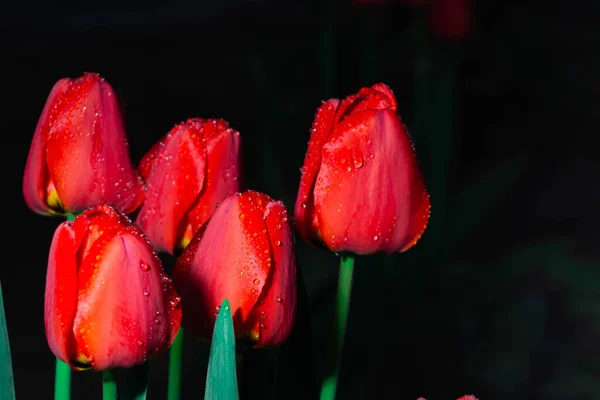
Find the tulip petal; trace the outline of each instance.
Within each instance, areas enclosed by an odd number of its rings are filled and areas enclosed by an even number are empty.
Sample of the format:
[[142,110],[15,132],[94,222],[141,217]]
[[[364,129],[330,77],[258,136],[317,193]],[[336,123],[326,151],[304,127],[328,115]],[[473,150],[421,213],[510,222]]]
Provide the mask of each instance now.
[[350,250],[358,254],[367,254],[381,251],[389,253],[406,250],[416,243],[425,229],[429,216],[429,198],[422,179],[411,140],[398,116],[392,110],[366,110],[353,114],[342,121],[323,148],[323,160],[314,190],[315,205],[322,237],[327,247],[335,251]]
[[336,124],[340,123],[343,119],[352,114],[371,109],[377,110],[390,109],[395,111],[397,107],[397,103],[394,95],[390,88],[386,85],[382,83],[373,85],[371,88],[363,88],[356,94],[348,96],[344,99],[337,111],[336,116]]
[[199,196],[205,184],[206,168],[206,145],[203,139],[201,122],[197,122],[198,126],[182,124],[173,129],[164,143],[164,149],[156,159],[152,172],[147,180],[147,186],[146,199],[137,218],[137,223],[148,236],[157,250],[173,254],[180,229],[185,228],[182,224],[182,218]]
[[267,207],[266,225],[273,256],[272,273],[269,277],[256,306],[246,324],[259,332],[259,340],[256,346],[277,346],[284,342],[290,333],[295,319],[296,305],[296,269],[291,225],[288,221],[287,211],[281,202],[270,202]]
[[295,205],[294,216],[297,226],[298,231],[305,240],[310,242],[316,238],[311,237],[311,232],[317,232],[319,229],[310,229],[317,221],[314,212],[313,189],[321,163],[321,151],[329,136],[333,128],[336,116],[336,110],[339,104],[338,99],[330,99],[319,108],[315,117],[311,131],[311,135],[305,159],[300,182],[299,191]]
[[268,197],[251,192],[247,192],[241,195],[233,195],[224,200],[214,213],[204,230],[200,231],[184,251],[177,262],[174,273],[175,285],[182,298],[184,328],[195,336],[210,339],[219,306],[225,297],[229,299],[237,338],[244,334],[243,322],[254,307],[269,275],[272,257],[260,202],[268,204]]
[[52,89],[47,100],[35,130],[34,136],[32,141],[27,160],[23,180],[23,192],[25,201],[29,208],[35,212],[44,215],[48,215],[53,213],[46,203],[46,191],[49,180],[49,173],[47,169],[45,160],[46,156],[45,151],[48,132],[48,128],[51,124],[51,116],[54,108],[58,106],[58,100],[69,86],[69,79],[65,78],[58,81]]
[[177,332],[181,312],[178,299],[166,276],[162,272],[160,261],[143,235],[135,229],[130,229],[106,239],[99,237],[80,267],[79,282],[79,291],[80,299],[73,329],[78,342],[82,344],[86,357],[95,370],[102,370],[117,367],[127,368],[141,363],[163,351],[173,340]]
[[71,222],[63,222],[55,231],[50,250],[46,280],[45,295],[45,330],[49,346],[55,356],[65,362],[69,362],[75,346],[72,330],[73,322],[77,307],[77,295],[78,291],[76,254],[80,245],[80,236]]
[[165,135],[157,142],[153,145],[150,149],[143,157],[139,163],[137,170],[140,175],[144,180],[148,179],[152,171],[157,159],[159,158],[165,146],[166,141],[171,136]]
[[60,101],[51,113],[52,123],[47,137],[46,158],[49,172],[61,202],[68,211],[80,211],[91,205],[106,203],[123,212],[129,212],[138,207],[143,200],[142,182],[130,163],[127,143],[115,95],[111,86],[97,75],[88,73],[82,77],[71,81],[70,85],[62,94]]
[[204,191],[187,215],[187,219],[191,227],[191,231],[195,233],[205,224],[215,210],[218,203],[222,201],[228,196],[238,191],[240,187],[241,151],[240,134],[231,128],[225,121],[213,119],[204,124],[204,136],[206,140],[207,152],[207,164]]

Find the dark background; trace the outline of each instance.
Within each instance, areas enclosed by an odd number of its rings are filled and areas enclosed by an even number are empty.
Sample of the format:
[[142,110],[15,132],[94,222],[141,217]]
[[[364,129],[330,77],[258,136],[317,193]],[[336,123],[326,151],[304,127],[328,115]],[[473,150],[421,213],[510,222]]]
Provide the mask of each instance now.
[[[293,208],[312,118],[322,99],[346,96],[381,80],[391,87],[399,100],[399,112],[411,131],[432,197],[432,222],[418,246],[403,255],[358,257],[349,326],[337,398],[350,399],[452,399],[470,392],[483,399],[600,399],[600,260],[597,231],[600,199],[598,147],[589,140],[600,127],[600,4],[596,0],[509,2],[473,1],[471,30],[463,40],[446,40],[435,35],[425,23],[427,12],[401,3],[368,7],[345,2],[199,1],[111,2],[36,2],[4,3],[0,17],[2,40],[2,154],[4,227],[2,281],[18,399],[52,398],[54,359],[46,344],[43,325],[43,295],[47,254],[53,232],[61,220],[34,215],[25,205],[21,191],[22,173],[37,120],[53,83],[63,77],[78,77],[85,71],[99,72],[121,96],[133,163],[176,123],[190,117],[223,118],[242,134],[246,186],[269,194]],[[315,399],[316,374],[322,366],[331,319],[339,258],[328,251],[297,242],[297,260],[306,293],[297,327],[291,340],[278,351],[255,351],[248,359],[242,384],[242,398]],[[187,339],[184,367],[184,399],[202,398],[208,348],[203,344]],[[73,399],[100,399],[100,374],[84,371],[73,375]],[[167,355],[152,363],[149,399],[165,399]],[[429,99],[419,100],[424,76]]]

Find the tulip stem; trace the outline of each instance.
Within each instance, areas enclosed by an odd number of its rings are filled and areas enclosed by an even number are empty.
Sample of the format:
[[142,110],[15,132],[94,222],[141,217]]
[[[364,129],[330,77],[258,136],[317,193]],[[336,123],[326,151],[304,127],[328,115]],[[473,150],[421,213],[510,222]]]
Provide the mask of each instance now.
[[54,400],[70,400],[71,369],[70,366],[57,358],[56,360],[55,375],[55,383]]
[[168,388],[168,400],[179,400],[181,391],[181,376],[182,366],[183,350],[184,334],[183,329],[180,329],[170,349],[169,365]]
[[125,370],[126,378],[123,383],[123,387],[120,394],[122,400],[145,400],[147,396],[149,365],[146,361],[146,363]]
[[117,400],[117,386],[114,374],[111,370],[107,370],[102,372],[103,380],[103,400]]
[[334,344],[330,346],[330,362],[333,367],[327,374],[322,384],[320,400],[334,400],[336,394],[337,382],[342,352],[349,309],[352,286],[352,279],[354,268],[355,256],[352,254],[346,254],[341,257],[336,300],[336,312]]

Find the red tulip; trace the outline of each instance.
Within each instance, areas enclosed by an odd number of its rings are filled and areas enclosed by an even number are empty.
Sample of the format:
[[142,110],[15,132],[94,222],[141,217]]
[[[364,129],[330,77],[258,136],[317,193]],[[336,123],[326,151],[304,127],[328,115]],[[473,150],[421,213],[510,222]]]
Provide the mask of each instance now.
[[237,338],[248,340],[257,346],[275,346],[281,344],[290,333],[295,316],[296,300],[296,272],[291,228],[284,205],[259,192],[249,191],[230,196],[219,206],[205,227],[194,238],[178,259],[173,276],[175,286],[181,295],[184,314],[183,325],[192,335],[210,340],[219,306],[225,297],[229,299]]
[[68,363],[75,369],[87,369],[104,370],[116,367],[129,367],[140,364],[162,353],[169,348],[179,329],[181,314],[180,300],[170,280],[163,270],[160,261],[144,234],[124,215],[109,206],[103,205],[87,209],[72,222],[68,221],[61,224],[55,232],[50,251],[46,284],[45,303],[45,325],[47,338],[50,348],[56,357]]
[[205,120],[196,118],[177,125],[144,156],[138,168],[147,185],[146,199],[136,220],[158,250],[173,254],[175,248],[185,248],[195,233],[203,226],[214,211],[217,204],[227,196],[239,190],[240,184],[240,135],[223,120]]
[[396,100],[391,90],[385,84],[377,84],[370,88],[365,88],[341,101],[332,98],[320,107],[315,118],[304,164],[295,210],[295,218],[298,230],[304,239],[312,243],[323,242],[328,248],[337,252],[347,251],[359,254],[382,252],[388,253],[405,251],[414,245],[424,232],[429,218],[430,202],[419,168],[412,141],[396,111]]
[[471,28],[471,8],[469,0],[433,0],[429,14],[430,25],[433,32],[443,38],[453,40],[460,40],[465,38],[468,34]]
[[23,181],[23,192],[27,205],[35,212],[43,215],[56,214],[78,213],[90,206],[106,203],[123,212],[131,212],[143,202],[144,195],[141,180],[130,162],[126,138],[115,94],[111,86],[97,74],[87,73],[81,77],[74,79],[65,78],[58,81],[52,89],[37,125],[27,160]]

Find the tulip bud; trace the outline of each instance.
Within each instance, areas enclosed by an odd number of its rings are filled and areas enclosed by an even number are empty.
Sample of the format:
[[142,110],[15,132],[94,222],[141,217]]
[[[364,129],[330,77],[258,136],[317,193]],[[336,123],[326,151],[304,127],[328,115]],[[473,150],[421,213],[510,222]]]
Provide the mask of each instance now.
[[324,243],[328,248],[337,252],[346,251],[361,254],[402,252],[413,246],[424,232],[429,218],[430,202],[420,171],[411,138],[396,111],[396,100],[391,90],[385,84],[377,84],[370,88],[365,88],[341,101],[332,98],[319,108],[314,121],[302,172],[300,186],[295,208],[295,218],[298,231],[304,239],[312,243]]
[[124,215],[109,206],[101,205],[86,210],[73,221],[66,221],[57,228],[51,245],[46,282],[45,303],[45,328],[49,346],[56,357],[68,363],[75,369],[87,369],[104,370],[116,367],[131,367],[142,363],[162,353],[169,348],[179,329],[181,316],[180,300],[169,278],[164,272],[160,261],[144,234]]
[[237,339],[247,340],[257,346],[275,346],[281,344],[289,335],[294,320],[296,307],[296,270],[291,228],[284,205],[259,192],[249,191],[242,194],[234,194],[223,201],[204,228],[194,238],[178,259],[173,275],[174,283],[181,296],[184,312],[183,327],[194,336],[210,340],[219,306],[225,297],[229,299]]
[[214,119],[206,120],[195,118],[175,126],[170,132],[151,148],[142,160],[138,168],[140,173],[146,180],[146,199],[138,215],[136,222],[148,236],[157,250],[173,254],[175,248],[185,248],[193,236],[205,223],[215,210],[217,204],[227,196],[239,190],[240,184],[240,135],[224,121]]
[[97,74],[87,73],[81,77],[74,79],[65,78],[58,81],[52,89],[37,125],[27,160],[23,181],[23,192],[26,203],[34,212],[44,215],[55,214],[79,213],[88,207],[103,204],[111,205],[119,211],[129,213],[136,209],[143,201],[144,195],[141,180],[130,162],[127,142],[115,93],[110,85]]

